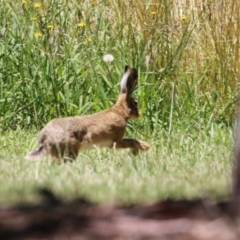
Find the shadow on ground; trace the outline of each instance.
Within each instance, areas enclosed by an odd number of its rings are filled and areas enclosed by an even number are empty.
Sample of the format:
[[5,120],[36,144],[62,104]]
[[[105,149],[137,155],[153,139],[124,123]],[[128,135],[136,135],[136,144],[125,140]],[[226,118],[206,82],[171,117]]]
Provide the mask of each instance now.
[[155,239],[172,240],[210,240],[214,239],[223,240],[240,240],[239,225],[231,216],[228,202],[214,203],[201,199],[192,201],[184,200],[169,200],[161,201],[148,205],[119,206],[97,205],[81,198],[66,202],[58,198],[46,189],[41,189],[40,193],[43,198],[42,203],[37,205],[24,205],[0,209],[0,239],[3,240],[66,240],[90,239],[139,240]]

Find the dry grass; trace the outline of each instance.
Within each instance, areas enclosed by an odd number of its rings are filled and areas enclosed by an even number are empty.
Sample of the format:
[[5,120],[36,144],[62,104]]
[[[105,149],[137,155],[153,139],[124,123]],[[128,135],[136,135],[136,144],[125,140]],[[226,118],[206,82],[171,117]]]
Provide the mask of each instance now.
[[[42,184],[47,184],[61,193],[84,194],[97,201],[103,201],[109,198],[115,200],[124,196],[126,201],[131,201],[171,197],[194,197],[208,190],[217,199],[228,186],[231,169],[231,130],[235,120],[236,103],[238,99],[239,83],[240,2],[235,0],[223,1],[216,0],[208,1],[131,1],[114,0],[70,1],[63,0],[39,1],[40,7],[34,6],[37,2],[29,1],[25,3],[0,0],[0,12],[2,24],[0,30],[0,128],[6,131],[1,137],[2,146],[1,155],[1,195],[6,197],[2,201],[15,201],[19,196],[27,196],[31,189]],[[87,154],[70,166],[56,166],[47,161],[33,164],[23,160],[23,155],[29,150],[29,145],[34,146],[35,137],[25,129],[39,129],[51,119],[55,117],[92,113],[108,107],[115,101],[119,88],[119,80],[125,63],[135,67],[139,70],[139,85],[134,94],[138,100],[142,113],[142,118],[130,124],[128,130],[129,136],[135,134],[146,140],[150,139],[155,148],[138,159],[128,157],[126,163],[124,153],[118,156],[103,152]],[[106,64],[102,59],[105,53],[112,53],[116,59],[110,64]],[[11,133],[10,129],[19,129]],[[79,23],[86,24],[82,28]]]

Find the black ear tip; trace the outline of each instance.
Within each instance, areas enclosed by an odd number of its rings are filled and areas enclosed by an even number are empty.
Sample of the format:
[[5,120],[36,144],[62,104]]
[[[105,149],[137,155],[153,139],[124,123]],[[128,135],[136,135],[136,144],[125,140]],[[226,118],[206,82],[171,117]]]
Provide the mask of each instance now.
[[134,68],[132,68],[132,75],[136,78],[138,78],[138,73],[136,69]]
[[133,78],[137,79],[138,77],[138,73],[136,69],[134,68],[132,68],[127,65],[125,65],[125,74],[130,68],[131,72],[132,73],[130,73]]
[[129,67],[130,66],[126,65],[125,66],[124,72],[128,72],[127,71]]

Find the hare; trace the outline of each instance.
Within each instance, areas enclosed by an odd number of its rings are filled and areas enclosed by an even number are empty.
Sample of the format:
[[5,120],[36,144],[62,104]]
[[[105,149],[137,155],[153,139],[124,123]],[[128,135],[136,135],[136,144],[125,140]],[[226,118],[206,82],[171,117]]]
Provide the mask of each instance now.
[[122,78],[120,86],[122,87],[117,102],[110,109],[104,110],[94,114],[62,118],[56,118],[50,121],[40,132],[38,139],[40,146],[37,150],[29,153],[26,157],[29,159],[39,159],[45,155],[49,155],[55,159],[74,160],[77,158],[79,151],[83,150],[92,149],[96,147],[104,147],[120,149],[126,148],[130,148],[133,154],[137,155],[140,150],[148,150],[150,146],[147,142],[134,139],[125,139],[123,138],[127,124],[129,119],[139,118],[140,114],[137,101],[131,96],[134,89],[137,83],[138,74],[136,69],[125,66],[125,71]]

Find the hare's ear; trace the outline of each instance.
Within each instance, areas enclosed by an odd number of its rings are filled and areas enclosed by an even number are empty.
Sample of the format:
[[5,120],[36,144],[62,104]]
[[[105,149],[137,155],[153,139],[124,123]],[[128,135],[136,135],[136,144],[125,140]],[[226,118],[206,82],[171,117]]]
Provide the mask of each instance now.
[[128,67],[130,66],[125,66],[125,71],[121,81],[121,93],[126,93],[130,96],[134,89],[137,84],[137,80],[138,76],[137,70],[133,68]]

